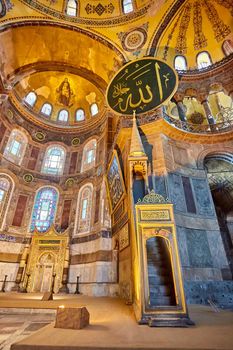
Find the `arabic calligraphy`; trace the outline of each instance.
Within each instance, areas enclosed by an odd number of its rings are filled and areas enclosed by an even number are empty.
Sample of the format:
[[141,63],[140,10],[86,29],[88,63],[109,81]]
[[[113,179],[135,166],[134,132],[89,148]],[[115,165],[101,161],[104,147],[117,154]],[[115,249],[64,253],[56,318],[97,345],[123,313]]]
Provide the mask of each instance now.
[[129,63],[120,70],[115,76],[109,85],[107,93],[107,100],[110,107],[117,113],[132,115],[134,110],[139,114],[151,110],[160,105],[175,93],[176,87],[177,89],[178,79],[175,70],[164,62],[154,58],[143,58]]

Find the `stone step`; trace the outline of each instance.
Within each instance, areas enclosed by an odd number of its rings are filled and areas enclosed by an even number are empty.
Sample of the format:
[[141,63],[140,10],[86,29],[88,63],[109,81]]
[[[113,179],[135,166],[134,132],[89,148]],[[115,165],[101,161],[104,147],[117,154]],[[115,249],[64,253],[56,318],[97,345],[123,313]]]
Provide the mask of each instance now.
[[155,297],[150,297],[150,304],[154,306],[169,306],[173,305],[173,303],[172,299],[168,296],[157,296]]
[[150,263],[154,263],[162,261],[164,263],[166,262],[166,258],[164,256],[156,255],[154,256],[150,256],[147,258],[147,262]]
[[165,285],[170,285],[171,281],[170,282],[170,278],[167,274],[166,276],[164,275],[148,275],[149,279],[149,285],[152,286],[156,286],[160,285],[158,286]]
[[157,247],[153,249],[148,249],[147,252],[148,256],[149,255],[164,254],[164,249],[161,247]]
[[165,267],[159,266],[148,266],[148,272],[149,276],[160,275],[167,276],[169,273]]
[[150,285],[150,294],[153,295],[160,295],[169,296],[171,292],[171,288],[170,285]]
[[164,262],[165,261],[160,261],[156,262],[151,262],[147,265],[148,271],[152,270],[154,268],[160,268],[165,269]]

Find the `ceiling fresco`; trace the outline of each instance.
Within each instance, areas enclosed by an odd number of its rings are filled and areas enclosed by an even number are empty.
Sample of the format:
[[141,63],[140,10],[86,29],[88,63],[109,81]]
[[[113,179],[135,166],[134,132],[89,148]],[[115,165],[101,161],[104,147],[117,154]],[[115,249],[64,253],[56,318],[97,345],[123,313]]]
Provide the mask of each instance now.
[[105,100],[103,95],[98,88],[87,80],[76,75],[62,72],[42,72],[33,74],[23,79],[14,87],[13,91],[22,102],[25,97],[30,91],[34,91],[37,96],[37,100],[33,108],[33,112],[39,114],[44,103],[50,103],[52,106],[52,114],[49,120],[56,122],[58,114],[61,109],[65,109],[69,111],[69,125],[75,124],[75,112],[80,108],[85,111],[86,121],[92,118],[90,114],[90,105],[93,103],[97,103],[100,111],[102,109]]
[[38,113],[41,104],[47,99],[54,107],[52,118],[56,118],[57,112],[61,106],[55,92],[66,78],[71,87],[72,95],[66,106],[73,116],[76,107],[83,105],[87,111],[89,104],[85,97],[93,92],[101,108],[105,105],[104,98],[107,87],[111,79],[120,68],[129,61],[148,56],[155,56],[173,66],[175,55],[183,55],[186,59],[188,69],[197,69],[196,57],[199,52],[206,51],[210,53],[212,63],[219,62],[226,57],[221,46],[225,40],[233,41],[233,4],[231,0],[134,0],[134,11],[128,14],[123,13],[120,0],[83,0],[78,2],[77,16],[67,16],[66,11],[66,2],[62,0],[2,0],[3,5],[0,14],[0,68],[3,85],[9,92],[12,88],[21,101],[29,90],[37,91],[38,99],[35,109]]

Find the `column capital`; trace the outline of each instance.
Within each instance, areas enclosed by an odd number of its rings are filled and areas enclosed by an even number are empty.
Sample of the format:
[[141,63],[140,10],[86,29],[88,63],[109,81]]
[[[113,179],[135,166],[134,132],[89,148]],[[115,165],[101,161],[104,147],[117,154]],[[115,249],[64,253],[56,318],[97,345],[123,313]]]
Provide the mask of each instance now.
[[172,98],[172,100],[174,103],[183,102],[184,94],[178,93],[179,92],[175,93],[175,94]]
[[202,93],[204,94],[199,94],[197,97],[201,104],[205,103],[203,102],[208,102],[208,94]]

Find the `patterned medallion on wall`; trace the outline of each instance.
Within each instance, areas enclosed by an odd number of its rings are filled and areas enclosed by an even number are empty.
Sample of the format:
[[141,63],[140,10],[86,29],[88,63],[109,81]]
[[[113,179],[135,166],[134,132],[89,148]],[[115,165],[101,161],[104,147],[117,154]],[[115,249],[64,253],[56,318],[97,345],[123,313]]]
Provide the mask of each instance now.
[[145,43],[147,39],[148,23],[144,23],[141,27],[134,28],[134,29],[127,32],[121,32],[117,34],[118,38],[122,41],[121,42],[123,49],[130,52],[141,49]]
[[27,174],[24,174],[23,179],[26,183],[31,183],[34,179],[33,175],[29,173],[25,173]]
[[75,182],[74,178],[68,178],[65,182],[65,186],[68,187],[73,187],[75,183]]
[[108,5],[103,5],[100,3],[99,3],[96,5],[92,5],[88,3],[85,8],[87,14],[98,14],[100,17],[103,14],[112,14],[115,8],[114,7],[112,3],[106,4]]
[[71,142],[72,146],[78,146],[80,143],[80,139],[78,137],[74,137]]
[[35,132],[34,136],[37,141],[42,142],[45,140],[46,136],[46,134],[40,131],[36,131],[38,132]]

